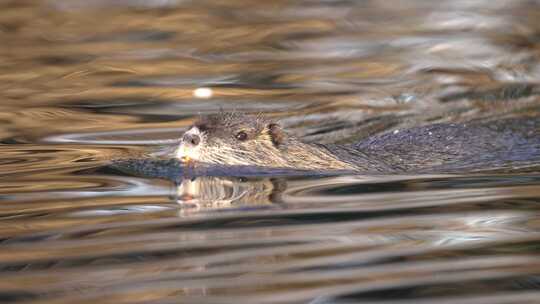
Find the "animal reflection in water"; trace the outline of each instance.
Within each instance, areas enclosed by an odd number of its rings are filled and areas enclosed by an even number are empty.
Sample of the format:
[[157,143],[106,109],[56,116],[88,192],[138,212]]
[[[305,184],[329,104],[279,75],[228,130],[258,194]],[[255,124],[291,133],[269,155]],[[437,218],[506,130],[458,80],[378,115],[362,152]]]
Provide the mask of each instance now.
[[[233,208],[254,208],[266,207],[280,201],[281,192],[286,188],[286,179],[271,175],[275,174],[286,175],[284,170],[269,170],[263,175],[258,168],[250,167],[229,167],[200,165],[195,167],[187,166],[175,159],[163,159],[139,158],[137,159],[129,159],[117,160],[112,163],[112,167],[130,175],[169,180],[171,184],[170,197],[187,210],[195,210]],[[291,171],[287,173],[298,175],[299,172]]]
[[279,181],[267,179],[255,179],[247,180],[240,178],[208,177],[199,177],[194,179],[185,179],[175,184],[174,195],[174,200],[183,206],[187,208],[198,210],[213,209],[265,207],[275,203]]

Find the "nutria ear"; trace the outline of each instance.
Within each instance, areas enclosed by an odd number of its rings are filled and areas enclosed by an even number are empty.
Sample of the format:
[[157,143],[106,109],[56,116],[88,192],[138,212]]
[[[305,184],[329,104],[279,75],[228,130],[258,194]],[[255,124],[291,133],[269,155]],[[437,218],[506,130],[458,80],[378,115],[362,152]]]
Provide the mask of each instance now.
[[268,125],[268,132],[274,145],[278,147],[285,142],[286,136],[285,132],[284,132],[279,124],[275,123],[272,123]]

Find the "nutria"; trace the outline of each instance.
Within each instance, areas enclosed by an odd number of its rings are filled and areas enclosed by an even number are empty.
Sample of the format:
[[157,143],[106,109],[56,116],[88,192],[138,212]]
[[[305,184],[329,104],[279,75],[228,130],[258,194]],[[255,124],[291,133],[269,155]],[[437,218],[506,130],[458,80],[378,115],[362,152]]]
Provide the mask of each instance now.
[[263,117],[237,113],[224,113],[203,117],[185,132],[176,151],[176,158],[184,160],[220,165],[239,165],[316,170],[352,170],[358,172],[452,171],[469,168],[486,168],[508,163],[521,165],[540,160],[540,118],[517,119],[508,119],[496,121],[460,124],[441,123],[401,130],[394,130],[384,134],[371,137],[354,144],[327,144],[307,143],[290,135],[276,122]]

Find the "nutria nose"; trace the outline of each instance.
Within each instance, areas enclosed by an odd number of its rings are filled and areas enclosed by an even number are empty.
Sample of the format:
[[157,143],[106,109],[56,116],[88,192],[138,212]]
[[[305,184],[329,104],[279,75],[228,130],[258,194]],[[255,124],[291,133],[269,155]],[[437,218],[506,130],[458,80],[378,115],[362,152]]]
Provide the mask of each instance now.
[[187,143],[191,144],[193,146],[197,146],[200,142],[200,138],[198,135],[194,134],[184,134],[183,139],[184,142]]

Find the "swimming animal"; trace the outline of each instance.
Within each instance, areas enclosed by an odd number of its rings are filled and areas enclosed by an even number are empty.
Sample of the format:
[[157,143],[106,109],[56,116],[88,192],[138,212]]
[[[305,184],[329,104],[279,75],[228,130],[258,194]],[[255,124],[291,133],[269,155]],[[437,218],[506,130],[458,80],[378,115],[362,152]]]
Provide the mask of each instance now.
[[238,166],[249,166],[314,170],[351,170],[357,172],[445,172],[527,165],[531,162],[540,162],[540,118],[510,118],[485,122],[455,123],[440,123],[400,130],[396,130],[366,138],[360,142],[348,144],[328,144],[308,143],[287,133],[278,122],[263,117],[239,113],[222,113],[203,117],[189,128],[183,135],[175,153],[175,157],[186,162],[200,162],[208,164]]

